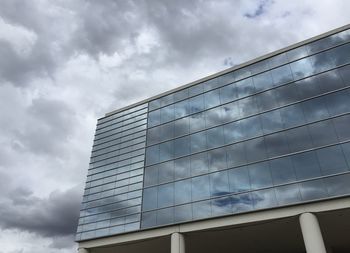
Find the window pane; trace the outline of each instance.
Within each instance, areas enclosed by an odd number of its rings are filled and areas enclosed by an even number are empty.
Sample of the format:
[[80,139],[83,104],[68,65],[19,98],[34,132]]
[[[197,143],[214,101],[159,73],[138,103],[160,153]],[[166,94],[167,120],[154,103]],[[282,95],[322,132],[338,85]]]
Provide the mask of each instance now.
[[300,104],[296,104],[280,109],[281,116],[284,124],[285,129],[286,128],[289,128],[295,126],[302,125],[306,123],[303,110]]
[[211,91],[204,94],[205,100],[205,107],[206,109],[214,107],[220,105],[220,96],[219,89],[218,89]]
[[289,153],[288,143],[284,132],[280,132],[282,133],[277,133],[266,136],[265,137],[265,141],[269,156],[269,157],[273,157],[278,156]]
[[302,199],[305,201],[306,200],[313,200],[322,198],[327,197],[327,193],[325,187],[325,185],[323,179],[317,179],[319,180],[314,180],[301,183],[301,187],[300,187]]
[[181,179],[184,178],[190,177],[191,173],[190,163],[190,159],[189,157],[185,157],[185,158],[176,159],[174,162],[175,168],[175,180]]
[[209,171],[213,171],[222,170],[227,168],[226,155],[225,148],[218,148],[220,149],[216,149],[209,151],[208,152],[209,170]]
[[270,208],[278,205],[277,204],[277,203],[274,189],[268,189],[264,190],[256,191],[252,193],[254,206],[254,209]]
[[250,193],[242,193],[244,194],[240,194],[231,196],[231,201],[232,205],[233,213],[238,213],[253,210],[253,201]]
[[312,124],[308,126],[310,131],[314,146],[316,147],[325,145],[335,143],[338,141],[336,133],[333,125],[331,120],[326,120],[328,121],[324,121]]
[[255,88],[253,83],[252,78],[249,78],[242,80],[235,83],[236,84],[237,94],[239,98],[247,96],[252,94],[255,93]]
[[341,146],[348,164],[350,167],[350,143],[344,143],[346,144],[342,144]]
[[156,225],[156,211],[151,211],[153,212],[146,212],[142,214],[142,223],[141,227],[144,228],[152,227]]
[[302,99],[306,99],[311,97],[316,96],[322,93],[321,89],[319,87],[320,83],[319,78],[319,76],[313,76],[299,81],[295,83],[300,93],[300,98]]
[[297,179],[300,180],[321,176],[321,172],[320,169],[316,155],[314,151],[308,152],[307,152],[291,156],[296,173]]
[[262,135],[262,128],[259,116],[254,116],[240,121],[239,127],[242,135],[242,139],[252,138],[253,137]]
[[312,148],[312,143],[310,135],[307,127],[303,125],[303,127],[294,128],[287,131],[285,133],[288,141],[290,152],[295,152],[305,150]]
[[154,127],[156,128],[151,128],[147,130],[147,144],[150,145],[155,144],[159,142],[159,137],[160,127]]
[[190,154],[190,138],[189,136],[185,136],[174,140],[174,148],[175,158],[177,158],[181,156],[184,156]]
[[168,106],[167,106],[160,109],[160,110],[161,123],[170,122],[168,121],[174,120],[175,116],[174,111],[174,106],[173,104]]
[[350,65],[348,65],[338,69],[342,78],[343,82],[344,82],[345,86],[349,86],[350,84]]
[[343,82],[337,70],[332,70],[319,75],[318,76],[318,86],[322,94],[323,93],[324,93],[334,90],[344,87],[344,86]]
[[297,48],[296,48],[286,52],[287,56],[287,58],[290,60],[288,61],[293,61],[299,59],[308,55],[308,53],[306,47],[307,46],[302,46]]
[[270,167],[273,181],[274,185],[277,185],[291,182],[296,181],[296,177],[291,158],[289,157],[284,157],[278,159],[270,160]]
[[158,99],[156,100],[150,101],[149,104],[149,110],[151,110],[158,109],[160,106],[160,100]]
[[331,115],[335,115],[349,112],[350,110],[350,95],[348,90],[344,90],[331,94],[327,95],[327,105],[329,112]]
[[190,114],[190,104],[188,99],[186,100],[184,100],[177,103],[175,103],[175,118],[178,118],[186,116]]
[[149,112],[148,117],[148,126],[150,127],[155,126],[160,124],[160,110],[154,110],[156,111]]
[[222,107],[218,107],[205,111],[205,116],[206,126],[207,128],[218,125],[222,124],[222,120],[224,116],[223,114]]
[[249,172],[251,187],[253,190],[272,186],[272,181],[271,174],[268,162],[261,162],[263,163],[259,163],[247,166],[247,168]]
[[[223,128],[221,125],[220,127],[216,127],[208,130],[206,131],[207,139],[207,148],[212,148],[220,146],[224,144]],[[205,138],[205,137],[203,134],[202,136]]]
[[143,194],[143,210],[145,211],[158,208],[157,207],[157,187],[150,187],[152,188],[148,188],[144,189]]
[[205,129],[205,113],[198,113],[193,115],[192,115],[188,118],[190,118],[190,131],[191,133],[197,131]]
[[188,88],[189,92],[189,96],[193,96],[204,92],[204,88],[203,83],[201,83],[196,85],[195,85]]
[[314,72],[314,70],[311,63],[309,58],[305,58],[291,63],[290,65],[295,79],[298,79],[312,75]]
[[291,71],[289,64],[288,64],[275,69],[271,70],[274,86],[280,85],[284,83],[289,82],[293,80],[292,72]]
[[259,110],[256,103],[255,96],[251,97],[248,97],[244,99],[240,100],[239,101],[240,116],[243,117],[249,116],[250,115],[255,114],[259,112]]
[[219,82],[223,84],[223,85],[231,83],[235,81],[235,74],[234,72],[231,72],[227,73],[223,75],[222,74],[219,78]]
[[245,142],[245,148],[246,152],[247,162],[252,162],[262,160],[267,158],[266,150],[264,140],[264,138],[259,138],[251,140]]
[[191,153],[193,153],[205,150],[207,148],[206,133],[204,130],[203,132],[201,132],[194,134],[191,135]]
[[326,107],[326,102],[325,97],[320,97],[318,98],[313,99],[303,102],[302,105],[304,111],[305,117],[308,122],[311,122],[327,118],[330,116]]
[[256,92],[257,91],[261,91],[273,87],[273,83],[272,78],[270,71],[268,71],[257,75],[253,77],[253,80]]
[[292,84],[285,85],[275,89],[275,96],[278,104],[281,106],[301,100],[301,95],[299,92],[299,87],[295,84],[297,83],[290,83]]
[[158,165],[153,165],[155,166],[150,166],[145,168],[144,185],[147,186],[154,185],[158,184]]
[[272,109],[278,107],[277,101],[275,97],[274,90],[270,90],[262,93],[258,95],[256,95],[256,100],[259,111],[264,111]]
[[192,207],[193,219],[203,219],[211,217],[211,208],[210,201],[200,201],[202,202],[197,202],[192,204]]
[[208,173],[208,162],[207,153],[205,152],[203,153],[202,153],[194,155],[191,156],[191,175],[194,176],[206,173]]
[[239,80],[247,77],[251,75],[251,73],[249,67],[250,66],[239,69],[235,71],[235,76],[236,80]]
[[318,54],[314,55],[310,57],[310,60],[312,64],[314,69],[314,73],[319,73],[330,69],[334,67],[335,67],[335,63],[331,54],[330,55],[330,51],[326,51]]
[[159,162],[159,145],[154,145],[156,146],[153,146],[146,148],[146,165],[150,165]]
[[194,201],[208,198],[210,197],[209,182],[209,177],[208,175],[204,175],[204,176],[195,177],[191,179],[192,181],[192,201]]
[[191,202],[191,179],[186,179],[188,180],[184,180],[175,182],[175,205]]
[[278,131],[283,129],[283,125],[282,120],[280,114],[280,110],[275,110],[265,113],[261,114],[260,116],[263,128],[264,135],[265,134],[267,134]]
[[232,213],[231,197],[221,197],[223,198],[218,198],[211,200],[212,214],[212,216],[215,216],[228,214]]
[[212,79],[211,79],[203,82],[204,90],[204,91],[208,91],[216,88],[222,85],[221,84],[219,81],[219,77],[217,77]]
[[229,180],[230,192],[235,193],[245,191],[247,191],[251,189],[250,187],[249,172],[247,168],[245,167],[242,167],[238,168],[232,169],[228,171]]
[[175,180],[174,179],[174,163],[173,161],[169,161],[169,162],[162,163],[158,165],[159,170],[158,174],[159,178],[159,184],[171,181]]
[[350,115],[346,115],[333,119],[332,120],[334,124],[339,140],[342,141],[350,139],[350,133],[349,129],[350,123]]
[[240,121],[236,122],[235,122],[227,124],[223,126],[224,130],[224,136],[225,144],[231,143],[242,139],[242,135],[240,125]]
[[350,179],[350,174],[344,174],[346,175],[341,175],[327,178],[325,179],[325,183],[327,187],[327,190],[330,196],[337,196],[341,195],[348,194],[350,193],[350,183],[349,185]]
[[278,205],[284,205],[288,204],[297,203],[301,201],[301,197],[299,189],[298,184],[291,184],[293,185],[289,185],[277,187],[275,189]]
[[180,119],[179,119],[174,122],[175,127],[174,128],[174,137],[176,137],[184,135],[189,133],[189,117],[184,118]]
[[169,122],[171,123],[164,124],[160,126],[160,131],[158,133],[160,137],[160,141],[162,141],[174,138],[174,122]]
[[229,167],[234,167],[246,163],[246,157],[244,147],[244,143],[239,143],[227,147],[226,149],[227,157],[227,162]]
[[218,196],[225,195],[229,193],[228,175],[227,171],[223,171],[219,172],[210,174],[210,192],[212,197]]
[[166,142],[159,144],[160,156],[159,160],[160,162],[172,159],[174,158],[174,143],[173,141],[170,141]]
[[350,44],[346,44],[346,45],[341,46],[333,49],[331,50],[330,51],[334,58],[335,62],[337,66],[348,63],[350,62]]
[[323,175],[330,175],[332,174],[344,172],[348,170],[348,166],[341,148],[340,146],[331,146],[333,147],[329,147],[317,150],[317,154],[322,172]]
[[174,203],[174,183],[171,183],[167,184],[158,186],[158,208],[160,208],[173,205]]
[[181,222],[188,221],[192,220],[192,205],[190,204],[186,204],[188,205],[183,205],[174,207],[174,211],[175,215],[174,220],[176,222]]
[[279,54],[269,59],[269,67],[272,68],[282,65],[288,62],[288,59],[286,53],[282,53],[280,54]]
[[172,206],[171,208],[167,208],[159,210],[157,210],[157,225],[162,225],[169,224],[173,223],[174,217],[174,210]]
[[169,94],[169,95],[164,96],[159,99],[160,100],[160,104],[161,106],[165,106],[174,102],[174,98],[173,94]]
[[184,89],[179,91],[178,91],[174,93],[174,101],[177,101],[188,98],[188,89]]
[[270,59],[265,59],[267,60],[263,60],[253,64],[247,67],[249,68],[252,75],[265,71],[269,69],[269,65],[268,63]]
[[191,113],[194,113],[199,112],[204,110],[204,96],[202,95],[201,95],[194,97],[190,98],[190,101]]
[[237,98],[237,93],[236,84],[235,83],[228,85],[221,88],[220,89],[220,101],[222,104],[233,100]]
[[240,117],[240,111],[238,102],[232,102],[232,103],[221,106],[222,110],[221,113],[223,113],[222,122],[227,122],[239,119]]

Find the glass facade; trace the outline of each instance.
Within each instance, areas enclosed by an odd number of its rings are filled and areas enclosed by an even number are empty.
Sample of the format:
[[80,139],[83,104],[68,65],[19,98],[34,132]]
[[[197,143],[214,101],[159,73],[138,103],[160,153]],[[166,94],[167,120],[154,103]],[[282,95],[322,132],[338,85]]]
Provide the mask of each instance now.
[[294,204],[350,194],[350,31],[346,30],[320,39],[211,79],[174,92],[118,114],[102,118],[98,123],[77,235],[77,240],[81,240],[159,226]]

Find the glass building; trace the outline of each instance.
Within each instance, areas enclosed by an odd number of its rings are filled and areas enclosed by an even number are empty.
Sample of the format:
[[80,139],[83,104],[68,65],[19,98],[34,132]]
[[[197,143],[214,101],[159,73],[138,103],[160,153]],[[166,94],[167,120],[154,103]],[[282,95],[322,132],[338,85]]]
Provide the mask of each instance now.
[[221,72],[201,80],[113,112],[98,120],[76,238],[81,241],[140,230],[147,230],[171,225],[259,211],[342,197],[350,195],[350,30],[342,28],[289,47]]

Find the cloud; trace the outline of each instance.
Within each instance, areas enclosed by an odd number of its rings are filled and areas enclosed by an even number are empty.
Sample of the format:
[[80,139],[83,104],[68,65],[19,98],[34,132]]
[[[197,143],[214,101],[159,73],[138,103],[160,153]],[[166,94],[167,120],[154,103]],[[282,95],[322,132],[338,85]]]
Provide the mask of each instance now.
[[17,188],[8,193],[8,198],[0,202],[0,227],[3,229],[16,229],[22,231],[26,231],[37,234],[44,237],[52,237],[73,235],[76,231],[77,224],[79,213],[81,197],[81,191],[74,188],[63,192],[61,191],[55,191],[50,194],[48,198],[40,198],[33,196],[32,192],[25,188]]

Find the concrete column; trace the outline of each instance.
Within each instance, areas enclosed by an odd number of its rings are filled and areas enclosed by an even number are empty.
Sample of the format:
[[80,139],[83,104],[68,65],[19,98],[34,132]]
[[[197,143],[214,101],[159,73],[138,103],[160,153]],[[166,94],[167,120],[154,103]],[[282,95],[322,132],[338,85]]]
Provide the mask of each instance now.
[[314,214],[310,213],[304,213],[300,215],[299,220],[301,228],[305,246],[306,250],[307,253],[326,253],[326,249],[324,243],[320,228],[317,218]]
[[171,234],[171,253],[185,253],[185,243],[184,236],[182,234],[178,233],[175,233]]
[[78,251],[78,253],[88,253],[89,251],[87,249],[83,248],[79,248]]

